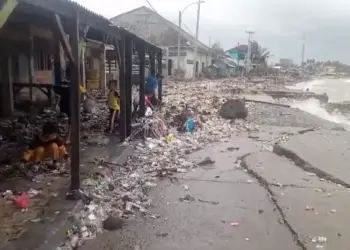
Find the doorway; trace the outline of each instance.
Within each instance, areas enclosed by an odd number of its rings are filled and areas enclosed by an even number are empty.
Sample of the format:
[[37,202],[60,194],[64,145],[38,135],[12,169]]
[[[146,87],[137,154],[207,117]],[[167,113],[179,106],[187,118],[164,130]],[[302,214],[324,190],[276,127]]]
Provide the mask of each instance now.
[[200,62],[196,61],[196,69],[195,67],[196,76],[198,73],[199,67],[199,63]]
[[202,72],[204,72],[205,65],[203,61],[202,64]]
[[169,59],[168,62],[168,76],[171,76],[172,74],[172,64],[173,64],[171,59]]

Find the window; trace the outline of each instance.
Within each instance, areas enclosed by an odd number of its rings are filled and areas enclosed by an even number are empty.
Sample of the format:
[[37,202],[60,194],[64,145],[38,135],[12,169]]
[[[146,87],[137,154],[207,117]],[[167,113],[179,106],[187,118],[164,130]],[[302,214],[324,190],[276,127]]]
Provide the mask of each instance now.
[[34,69],[37,71],[48,71],[52,70],[52,65],[51,58],[50,54],[41,51],[37,51],[34,56],[34,65],[35,63]]
[[192,60],[187,60],[187,64],[194,64],[194,61]]

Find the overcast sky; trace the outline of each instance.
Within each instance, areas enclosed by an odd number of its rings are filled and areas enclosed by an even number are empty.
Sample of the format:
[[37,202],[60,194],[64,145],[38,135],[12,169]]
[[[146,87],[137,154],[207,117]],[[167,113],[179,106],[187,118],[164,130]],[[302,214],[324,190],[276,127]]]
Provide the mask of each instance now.
[[[263,47],[267,47],[271,52],[275,61],[281,58],[292,58],[296,63],[300,63],[301,57],[301,45],[303,33],[306,41],[306,49],[305,58],[314,58],[318,60],[338,60],[350,64],[350,0],[222,0],[206,0],[201,6],[200,26],[199,39],[206,44],[218,42],[226,49],[233,47],[238,43],[242,44],[247,42],[246,30],[253,30],[257,33],[253,36]],[[127,1],[115,0],[76,0],[81,4],[96,12],[109,18],[141,6],[149,6],[146,0],[131,0]],[[183,9],[188,4],[195,2],[191,0],[149,0],[153,7],[166,18],[176,23],[178,19],[178,11]],[[196,4],[186,10],[183,17],[184,22],[191,32],[195,34],[196,16]]]

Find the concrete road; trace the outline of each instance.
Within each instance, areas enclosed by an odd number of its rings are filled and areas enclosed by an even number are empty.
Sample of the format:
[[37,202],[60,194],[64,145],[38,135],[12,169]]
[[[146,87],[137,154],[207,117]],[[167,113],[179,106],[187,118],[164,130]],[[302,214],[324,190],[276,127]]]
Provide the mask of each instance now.
[[[115,250],[119,249],[172,250],[182,249],[191,250],[216,249],[223,250],[229,249],[270,250],[290,250],[303,249],[296,242],[294,237],[287,225],[283,224],[283,219],[275,204],[270,198],[270,193],[253,178],[234,164],[237,157],[249,153],[254,152],[259,148],[254,141],[244,138],[234,138],[232,141],[214,146],[205,150],[198,152],[190,157],[197,160],[210,156],[216,163],[198,168],[194,171],[180,176],[178,183],[162,182],[153,191],[153,207],[148,212],[161,216],[157,219],[143,218],[139,217],[126,223],[125,229],[115,232],[107,232],[86,243],[81,249],[86,250],[106,249]],[[186,196],[191,195],[195,200],[181,202],[179,198]],[[185,184],[190,190],[184,189]]]
[[291,139],[275,148],[275,152],[284,156],[286,156],[297,162],[297,164],[306,169],[315,173],[321,177],[341,184],[350,188],[350,170],[349,166],[350,156],[350,132],[346,131],[338,131],[322,130],[320,131],[310,132],[303,135],[293,136]]
[[[275,155],[269,152],[258,152],[250,155],[243,159],[243,165],[248,171],[253,176],[265,187],[273,198],[276,205],[283,214],[283,218],[286,224],[295,234],[295,236],[304,249],[330,249],[345,250],[349,249],[350,224],[346,220],[350,206],[350,193],[348,189],[333,183],[321,180],[315,175],[304,171],[296,166],[289,160]],[[321,243],[314,237],[320,237],[318,236],[327,238],[327,242]]]

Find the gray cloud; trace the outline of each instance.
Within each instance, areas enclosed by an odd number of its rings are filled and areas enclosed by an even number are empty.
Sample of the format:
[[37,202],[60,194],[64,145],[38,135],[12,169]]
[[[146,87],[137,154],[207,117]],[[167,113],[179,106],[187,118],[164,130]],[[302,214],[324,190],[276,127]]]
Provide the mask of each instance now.
[[[251,29],[256,31],[255,39],[259,41],[263,46],[269,48],[276,58],[285,57],[292,58],[295,62],[300,63],[302,34],[306,40],[306,56],[318,60],[339,60],[350,64],[350,57],[347,53],[350,42],[350,32],[346,32],[350,29],[350,0],[246,0],[242,1],[222,0],[206,0],[201,9],[200,40],[205,43],[209,44],[209,36],[212,43],[218,40],[225,49],[232,47],[239,43],[246,43],[247,37],[244,30]],[[111,17],[143,5],[148,6],[146,1],[142,0],[124,1],[122,6],[116,0],[77,0],[82,4],[95,11],[106,16]],[[178,19],[178,12],[193,0],[149,0],[161,15],[176,23]],[[183,18],[189,29],[194,33],[196,18],[196,6],[191,6],[186,11]]]

